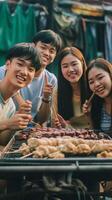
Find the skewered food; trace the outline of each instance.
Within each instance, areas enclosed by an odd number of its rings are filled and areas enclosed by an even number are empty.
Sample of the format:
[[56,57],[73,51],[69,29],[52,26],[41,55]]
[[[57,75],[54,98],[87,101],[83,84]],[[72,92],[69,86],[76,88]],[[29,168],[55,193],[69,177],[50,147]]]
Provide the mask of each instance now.
[[112,152],[102,151],[104,152],[102,152],[98,154],[97,155],[98,158],[112,158]]
[[[36,128],[31,128],[31,129],[26,131],[27,135],[30,135],[27,137],[34,137],[38,138],[45,137],[49,138],[51,137],[55,138],[56,137],[63,137],[65,136],[76,137],[84,139],[98,139],[98,135],[92,130],[86,129],[76,129],[70,128],[66,129],[62,128],[63,129],[49,128],[38,128],[34,127]],[[21,134],[25,134],[25,131],[24,130],[19,133]]]
[[91,153],[91,149],[88,144],[79,144],[77,147],[78,150],[77,150],[79,154],[90,154]]

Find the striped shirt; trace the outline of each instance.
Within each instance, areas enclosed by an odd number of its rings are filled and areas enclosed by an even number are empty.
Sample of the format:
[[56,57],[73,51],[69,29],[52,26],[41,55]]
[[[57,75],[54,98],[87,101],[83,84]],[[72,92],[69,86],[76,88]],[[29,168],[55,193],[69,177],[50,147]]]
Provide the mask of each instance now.
[[112,129],[112,124],[111,123],[112,119],[111,121],[112,116],[107,113],[104,108],[105,107],[103,107],[101,115],[102,115],[101,120],[101,130],[105,132],[107,132]]

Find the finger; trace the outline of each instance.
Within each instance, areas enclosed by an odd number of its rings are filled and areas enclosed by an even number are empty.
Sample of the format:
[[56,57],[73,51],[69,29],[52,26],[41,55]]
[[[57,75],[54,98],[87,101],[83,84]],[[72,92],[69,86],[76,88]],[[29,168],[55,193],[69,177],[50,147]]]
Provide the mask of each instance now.
[[49,84],[48,80],[48,76],[45,74],[44,86],[48,85]]
[[32,117],[30,114],[20,114],[20,116],[21,118],[30,120]]
[[32,102],[30,100],[26,100],[25,102],[30,105],[32,105]]
[[58,115],[59,120],[64,120],[62,116],[59,114]]

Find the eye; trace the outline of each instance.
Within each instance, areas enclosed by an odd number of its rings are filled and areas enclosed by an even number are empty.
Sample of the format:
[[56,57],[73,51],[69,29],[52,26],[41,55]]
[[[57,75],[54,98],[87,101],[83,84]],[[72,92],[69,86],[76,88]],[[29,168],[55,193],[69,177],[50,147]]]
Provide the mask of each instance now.
[[67,68],[69,66],[67,65],[62,65],[62,67],[61,65],[62,69]]
[[95,82],[91,80],[90,80],[89,83],[89,85],[91,85]]
[[54,49],[50,49],[50,53],[53,54],[57,53],[56,52],[56,50]]
[[28,68],[30,72],[34,72],[36,70],[32,67]]
[[17,62],[17,65],[22,67],[23,65],[23,63],[19,62]]
[[47,48],[46,46],[41,45],[40,48],[44,50],[48,49]]
[[99,76],[98,79],[99,80],[103,79],[105,77],[103,76]]

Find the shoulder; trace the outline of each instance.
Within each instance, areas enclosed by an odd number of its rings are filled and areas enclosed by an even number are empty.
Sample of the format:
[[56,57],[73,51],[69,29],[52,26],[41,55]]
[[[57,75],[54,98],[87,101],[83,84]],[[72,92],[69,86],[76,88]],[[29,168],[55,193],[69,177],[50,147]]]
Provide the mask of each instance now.
[[5,64],[4,66],[1,66],[0,69],[0,80],[3,79],[3,78],[5,74],[6,68]]

